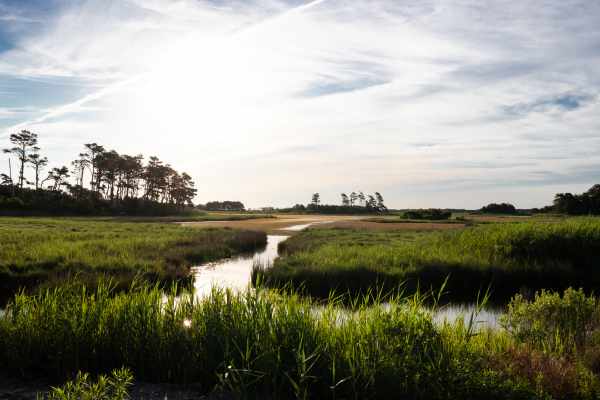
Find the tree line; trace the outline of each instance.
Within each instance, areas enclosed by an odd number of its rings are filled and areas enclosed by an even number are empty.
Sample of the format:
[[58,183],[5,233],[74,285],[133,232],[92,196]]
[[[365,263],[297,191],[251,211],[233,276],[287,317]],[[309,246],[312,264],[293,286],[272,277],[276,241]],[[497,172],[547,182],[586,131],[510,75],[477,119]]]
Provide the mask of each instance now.
[[[69,166],[57,166],[45,171],[50,161],[41,153],[37,134],[24,130],[9,137],[11,147],[2,150],[9,155],[9,172],[0,174],[0,184],[4,197],[10,194],[11,200],[5,199],[5,203],[20,205],[19,200],[31,200],[36,197],[62,198],[62,203],[85,202],[94,203],[98,206],[107,205],[116,208],[123,204],[144,204],[148,207],[181,208],[191,205],[197,191],[191,176],[184,172],[180,173],[169,164],[152,155],[144,165],[144,158],[141,154],[135,155],[121,154],[96,143],[87,143]],[[16,176],[13,177],[12,157],[16,158]],[[28,179],[27,169],[31,172]]]
[[340,194],[341,201],[340,205],[321,204],[321,200],[320,193],[314,193],[309,204],[305,206],[301,204],[297,204],[289,210],[302,212],[306,211],[311,212],[327,214],[333,214],[337,213],[346,214],[362,214],[385,213],[389,211],[384,203],[384,197],[378,192],[371,194],[366,194],[361,191],[354,191],[349,194],[343,193]]
[[544,208],[543,211],[551,211],[573,215],[600,215],[600,184],[596,184],[585,192],[580,194],[564,193],[560,193],[556,194],[553,202],[553,206]]
[[210,201],[205,204],[199,204],[195,207],[202,210],[211,211],[245,211],[245,205],[240,201],[229,201]]

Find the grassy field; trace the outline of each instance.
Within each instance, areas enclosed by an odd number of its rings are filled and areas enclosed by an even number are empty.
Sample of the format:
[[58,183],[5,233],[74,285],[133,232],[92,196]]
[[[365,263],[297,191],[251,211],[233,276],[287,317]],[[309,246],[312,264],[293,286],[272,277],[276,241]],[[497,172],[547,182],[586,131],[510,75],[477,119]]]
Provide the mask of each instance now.
[[394,231],[385,232],[336,229],[311,229],[289,239],[282,246],[285,256],[278,259],[272,268],[256,268],[252,278],[272,287],[281,287],[290,284],[313,296],[324,298],[333,290],[355,294],[377,285],[392,289],[404,281],[406,290],[413,291],[418,288],[438,290],[448,277],[445,298],[449,300],[474,301],[479,291],[484,291],[491,285],[493,301],[503,302],[519,291],[531,292],[542,288],[562,290],[570,286],[592,290],[600,286],[600,274],[596,265],[600,255],[600,218],[573,218],[552,222],[534,222],[496,223],[443,232],[420,232]]
[[[533,304],[518,299],[506,317],[507,331],[483,331],[476,335],[473,326],[460,323],[437,325],[418,298],[394,298],[384,305],[376,301],[359,299],[352,311],[342,310],[334,299],[317,308],[305,299],[261,290],[239,294],[217,291],[197,302],[187,297],[176,301],[174,294],[165,299],[162,290],[141,286],[126,292],[115,292],[105,285],[85,289],[66,286],[33,296],[19,295],[10,304],[5,315],[0,317],[0,363],[2,371],[27,377],[44,376],[58,383],[80,371],[96,374],[126,367],[142,382],[195,383],[202,392],[233,393],[233,398],[307,398],[508,399],[592,399],[598,397],[597,360],[592,341],[567,341],[581,328],[598,333],[598,326],[591,323],[598,314],[598,301],[579,292],[569,292],[564,297],[540,298]],[[557,335],[565,338],[564,347],[550,346]]]
[[129,282],[137,275],[155,281],[171,281],[186,277],[192,264],[210,261],[253,250],[266,244],[266,234],[258,232],[223,229],[201,230],[183,227],[175,224],[128,222],[79,218],[0,218],[0,293],[9,293],[19,286],[29,286],[39,283],[60,279],[64,276],[79,273],[91,278],[101,274],[111,275],[117,280]]

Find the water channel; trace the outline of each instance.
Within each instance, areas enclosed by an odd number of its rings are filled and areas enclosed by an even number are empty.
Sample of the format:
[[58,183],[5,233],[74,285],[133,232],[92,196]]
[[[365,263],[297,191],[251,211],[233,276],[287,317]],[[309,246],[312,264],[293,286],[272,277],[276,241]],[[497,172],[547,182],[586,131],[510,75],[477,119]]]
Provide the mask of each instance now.
[[[285,235],[268,235],[266,247],[250,255],[241,256],[199,266],[193,268],[195,296],[202,297],[210,293],[212,287],[229,288],[236,290],[244,290],[248,288],[251,280],[252,266],[256,263],[268,266],[278,257],[278,244],[290,237]],[[484,309],[477,311],[474,304],[448,304],[439,307],[435,312],[434,319],[437,323],[452,322],[462,318],[467,325],[473,314],[473,322],[476,329],[484,327],[498,328],[501,311],[497,309]],[[309,223],[282,228],[281,231],[301,231],[316,223]]]
[[[245,290],[250,286],[252,266],[256,263],[267,266],[271,265],[278,256],[278,245],[290,236],[283,235],[267,235],[267,246],[251,254],[240,256],[198,266],[191,268],[194,279],[194,295],[201,298],[209,294],[213,287],[228,288],[235,290]],[[468,324],[472,314],[475,327],[479,328],[483,327],[498,328],[501,311],[496,309],[483,309],[476,313],[476,307],[472,304],[448,304],[438,308],[434,315],[434,320],[439,323],[448,322],[453,322],[461,318]],[[309,223],[282,228],[281,231],[301,231],[316,223]],[[4,310],[0,307],[0,317],[4,315]]]

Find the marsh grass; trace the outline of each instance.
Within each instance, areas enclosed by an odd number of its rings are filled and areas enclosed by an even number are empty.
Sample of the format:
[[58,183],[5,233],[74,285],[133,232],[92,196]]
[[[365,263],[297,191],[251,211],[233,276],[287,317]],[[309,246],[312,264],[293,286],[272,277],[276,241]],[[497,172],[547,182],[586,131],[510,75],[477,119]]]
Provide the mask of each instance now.
[[[242,398],[380,398],[448,399],[535,398],[529,381],[516,378],[505,379],[485,362],[492,347],[484,342],[495,337],[493,333],[476,334],[465,324],[437,326],[418,297],[392,299],[384,305],[376,299],[356,299],[352,312],[341,315],[338,302],[333,298],[321,305],[319,312],[315,312],[314,304],[298,296],[260,290],[237,293],[214,289],[210,296],[198,301],[191,296],[177,299],[174,292],[167,296],[158,288],[141,285],[126,292],[117,292],[107,283],[93,289],[68,290],[57,287],[35,296],[19,295],[9,304],[6,314],[0,318],[0,364],[5,372],[27,376],[42,375],[59,381],[73,377],[80,371],[96,374],[107,373],[116,368],[128,367],[140,382],[198,383],[205,392],[217,391],[233,393]],[[504,348],[503,340],[496,340],[498,350]]]
[[128,285],[136,276],[156,282],[171,282],[186,278],[189,274],[189,267],[194,264],[207,262],[245,252],[249,252],[266,245],[266,234],[258,232],[224,229],[197,229],[162,223],[131,223],[79,218],[0,218],[0,293],[12,293],[18,287],[28,287],[44,283],[60,282],[64,277],[75,275],[93,282],[98,275],[110,275]]
[[456,301],[473,301],[477,292],[491,286],[492,301],[503,303],[520,291],[532,293],[539,289],[562,290],[570,286],[581,287],[589,291],[600,286],[600,274],[596,267],[600,254],[600,218],[572,218],[553,223],[535,222],[523,222],[482,225],[457,231],[424,233],[376,232],[344,230],[309,230],[287,240],[281,247],[284,256],[275,261],[273,268],[253,270],[253,281],[259,278],[266,286],[279,287],[290,284],[303,290],[305,294],[325,298],[331,290],[356,294],[362,293],[375,285],[392,290],[402,284],[407,291],[428,290],[437,291],[449,276],[446,299]]

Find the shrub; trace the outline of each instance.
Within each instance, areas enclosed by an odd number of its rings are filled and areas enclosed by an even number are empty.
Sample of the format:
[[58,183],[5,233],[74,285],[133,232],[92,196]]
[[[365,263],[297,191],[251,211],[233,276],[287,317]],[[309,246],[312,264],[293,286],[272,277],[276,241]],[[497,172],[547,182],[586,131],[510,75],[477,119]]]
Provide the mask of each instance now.
[[516,295],[509,304],[507,313],[502,318],[502,324],[517,340],[531,345],[539,349],[560,354],[571,353],[586,346],[599,326],[598,302],[594,296],[586,296],[582,289],[576,290],[568,288],[561,297],[559,293],[553,293],[543,290],[535,295],[535,299],[531,302],[526,300],[520,295]]
[[507,203],[501,203],[499,204],[495,203],[491,203],[481,208],[481,212],[485,213],[500,214],[516,214],[517,211],[514,205]]
[[406,219],[425,220],[445,220],[450,219],[452,213],[449,211],[438,209],[422,209],[420,210],[411,210],[403,212],[402,218]]

